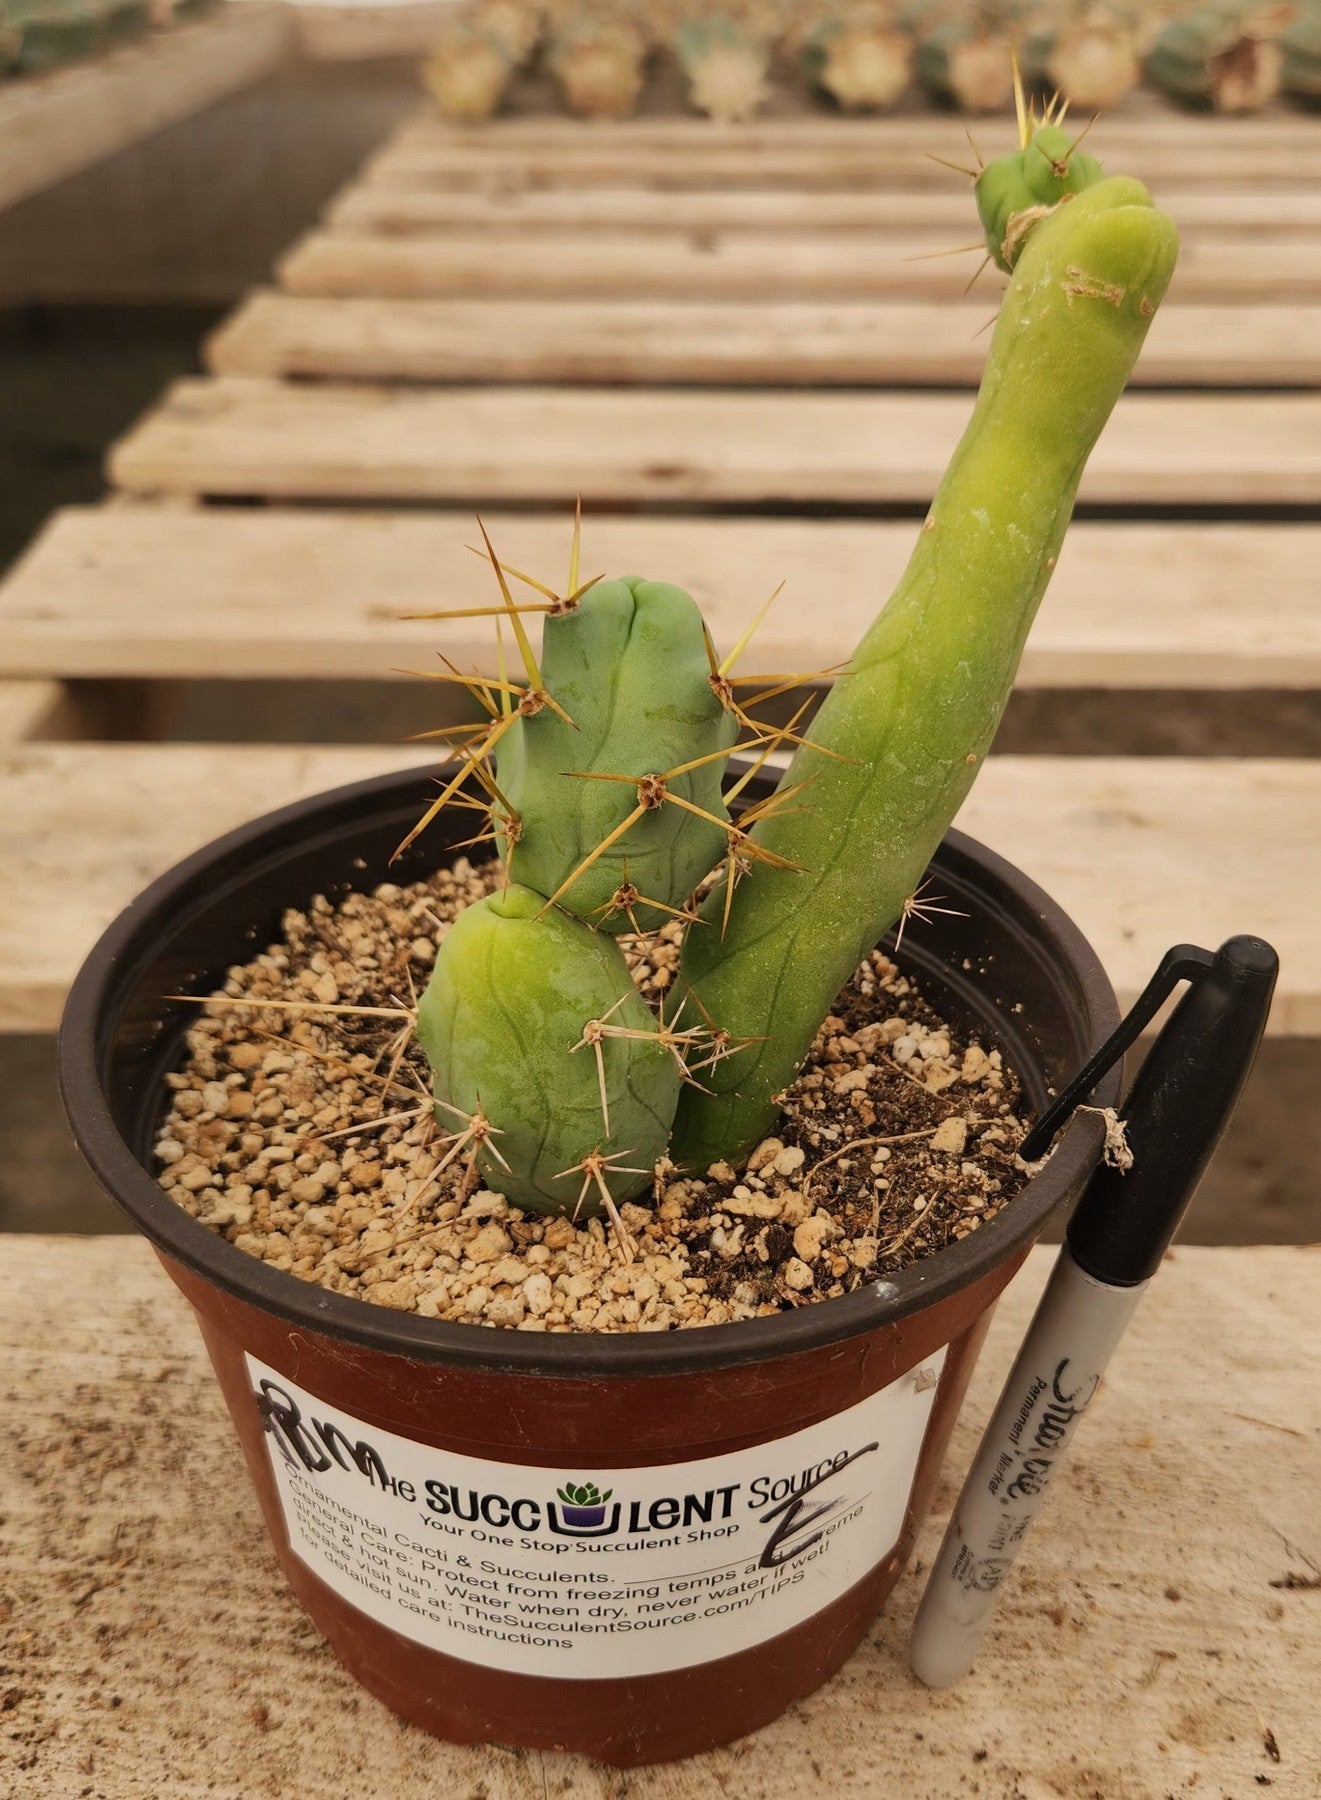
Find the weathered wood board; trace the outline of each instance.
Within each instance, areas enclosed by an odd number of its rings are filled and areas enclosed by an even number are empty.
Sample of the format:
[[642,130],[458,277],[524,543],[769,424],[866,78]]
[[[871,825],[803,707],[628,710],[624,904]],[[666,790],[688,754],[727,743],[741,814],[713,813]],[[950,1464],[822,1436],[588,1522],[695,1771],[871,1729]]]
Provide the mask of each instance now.
[[[683,235],[723,234],[947,232],[952,242],[977,229],[969,191],[952,177],[951,192],[848,188],[809,191],[777,187],[697,190],[677,195],[642,187],[603,189],[423,190],[352,183],[328,204],[323,217],[329,227],[359,233],[407,236],[462,230],[528,232],[661,230]],[[1161,185],[1156,198],[1186,232],[1211,232],[1220,240],[1311,232],[1321,225],[1321,192],[1264,185],[1240,190]]]
[[[460,665],[496,673],[490,620],[403,621],[399,615],[483,603],[496,595],[492,578],[466,547],[474,533],[465,515],[323,509],[186,509],[141,505],[68,509],[55,516],[0,589],[0,675],[177,678],[407,678],[402,664],[424,669],[441,646]],[[1096,688],[1308,688],[1321,686],[1321,609],[1315,600],[1321,528],[1305,525],[1079,523],[1072,527],[1020,667],[1020,686]],[[678,583],[698,598],[719,646],[731,647],[767,594],[784,583],[745,660],[749,668],[812,671],[843,661],[899,575],[917,538],[917,522],[589,516],[584,524],[583,563],[588,574],[638,571]],[[500,556],[552,583],[565,578],[569,532],[568,514],[501,514],[489,523]]]
[[[1163,950],[1176,941],[1216,942],[1249,926],[1278,946],[1284,967],[1271,1025],[1278,1034],[1321,1033],[1321,951],[1313,926],[1321,820],[1321,766],[1305,761],[1087,758],[991,757],[960,818],[961,826],[1025,868],[1065,907],[1091,939],[1125,1004],[1137,996]],[[70,980],[98,933],[153,876],[211,837],[301,795],[421,760],[418,747],[325,749],[238,745],[48,745],[12,746],[7,761],[6,805],[0,824],[0,864],[9,872],[0,896],[0,1030],[53,1029]],[[419,770],[419,811],[429,790],[427,772]]]
[[[206,363],[217,374],[411,381],[708,384],[719,386],[976,386],[986,360],[989,301],[934,306],[913,301],[835,302],[640,300],[307,298],[257,290],[210,337]],[[1132,379],[1132,386],[1314,388],[1321,385],[1321,304],[1180,307],[1171,301],[1155,317]]]
[[[587,501],[876,504],[928,502],[967,418],[971,400],[963,395],[591,390],[580,388],[381,389],[365,386],[292,384],[247,377],[176,381],[156,407],[110,452],[113,483],[130,492],[305,499],[570,502],[579,490]],[[1315,504],[1321,497],[1321,396],[1134,394],[1122,399],[1089,463],[1080,491],[1083,501],[1119,504]]]
[[[636,227],[606,236],[592,231],[544,232],[530,242],[519,232],[457,233],[447,238],[392,237],[339,230],[309,234],[281,260],[279,282],[289,293],[345,297],[437,298],[457,295],[597,299],[832,299],[923,298],[956,303],[979,266],[977,249],[950,256],[950,246],[971,244],[980,234],[966,222],[963,228],[890,234],[872,239],[856,234],[804,233],[657,235]],[[1182,300],[1270,303],[1321,298],[1321,233],[1228,238],[1202,233],[1185,240],[1170,293]],[[984,321],[996,305],[1003,278],[988,268],[978,284]]]
[[[999,1601],[979,1665],[958,1690],[932,1695],[908,1675],[905,1648],[921,1576],[909,1573],[867,1641],[827,1688],[751,1739],[694,1760],[619,1776],[568,1756],[447,1746],[400,1722],[341,1671],[283,1584],[192,1318],[144,1244],[124,1238],[13,1237],[0,1272],[0,1354],[9,1373],[0,1508],[6,1518],[5,1615],[0,1620],[6,1706],[0,1752],[9,1800],[95,1795],[100,1800],[305,1800],[312,1794],[368,1800],[622,1800],[796,1799],[807,1792],[860,1800],[897,1792],[928,1800],[1161,1800],[1220,1800],[1258,1792],[1307,1800],[1321,1787],[1314,1676],[1321,1652],[1315,1505],[1321,1372],[1316,1327],[1317,1251],[1175,1248],[1115,1357],[1071,1458]],[[930,1566],[954,1493],[1045,1280],[1054,1253],[1038,1248],[999,1305],[951,1450],[934,1515],[917,1546],[919,1565]]]
[[[434,145],[403,141],[387,146],[365,165],[361,179],[372,185],[420,189],[652,188],[662,191],[746,187],[950,189],[952,172],[933,156],[973,165],[955,122],[942,120],[945,130],[928,151],[910,139],[883,141],[868,132],[823,144],[797,142],[791,133],[770,144],[728,146],[696,137],[662,145],[630,144],[607,133],[593,138],[569,133],[561,143],[503,144],[497,134]],[[1274,142],[1237,141],[1231,145],[1204,143],[1188,128],[1176,136],[1126,145],[1116,140],[1101,146],[1109,168],[1139,170],[1147,184],[1241,189],[1261,186],[1313,188],[1321,174],[1321,134],[1300,130]]]

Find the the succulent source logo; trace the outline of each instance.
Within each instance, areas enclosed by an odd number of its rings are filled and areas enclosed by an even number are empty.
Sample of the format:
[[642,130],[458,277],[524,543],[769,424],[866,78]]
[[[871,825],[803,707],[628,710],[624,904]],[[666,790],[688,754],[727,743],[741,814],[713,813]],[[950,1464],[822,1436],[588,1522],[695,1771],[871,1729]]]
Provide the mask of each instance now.
[[618,1503],[610,1507],[613,1490],[601,1492],[594,1482],[568,1483],[556,1490],[559,1506],[548,1506],[549,1520],[552,1530],[575,1535],[608,1535],[618,1527],[620,1509]]

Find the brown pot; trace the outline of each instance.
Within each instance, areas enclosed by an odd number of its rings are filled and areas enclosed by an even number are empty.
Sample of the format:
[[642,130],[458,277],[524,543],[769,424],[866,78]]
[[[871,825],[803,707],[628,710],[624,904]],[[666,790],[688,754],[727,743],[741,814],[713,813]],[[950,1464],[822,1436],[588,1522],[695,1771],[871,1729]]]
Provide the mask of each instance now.
[[[347,1668],[396,1711],[445,1739],[575,1750],[624,1767],[691,1754],[755,1730],[830,1677],[860,1640],[900,1574],[930,1503],[952,1426],[996,1300],[1049,1214],[1079,1193],[1100,1153],[1100,1121],[1078,1117],[1012,1205],[973,1234],[887,1281],[775,1318],[656,1335],[542,1335],[440,1323],[327,1292],[246,1255],[183,1212],[148,1173],[166,1070],[177,1065],[190,1011],[161,1003],[163,993],[204,990],[276,933],[281,910],[384,874],[389,852],[418,812],[425,776],[418,770],[344,788],[267,816],[202,850],[157,881],[104,935],[74,985],[60,1035],[61,1083],[75,1135],[94,1172],[149,1238],[195,1310],[290,1584]],[[1016,869],[954,832],[932,865],[961,914],[940,914],[903,956],[944,1018],[1002,1048],[1037,1108],[1114,1028],[1116,1002],[1091,950],[1065,915]],[[440,819],[401,873],[413,879],[470,829],[465,815]],[[1097,1091],[1101,1106],[1115,1098],[1117,1073]]]

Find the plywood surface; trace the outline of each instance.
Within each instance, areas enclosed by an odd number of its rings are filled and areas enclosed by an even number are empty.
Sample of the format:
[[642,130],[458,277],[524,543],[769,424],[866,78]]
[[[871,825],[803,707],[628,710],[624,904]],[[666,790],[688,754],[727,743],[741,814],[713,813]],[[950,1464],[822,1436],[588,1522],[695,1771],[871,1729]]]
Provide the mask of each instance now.
[[[972,405],[960,395],[604,391],[576,388],[457,388],[449,391],[293,384],[246,377],[180,380],[109,455],[112,482],[133,492],[336,499],[570,502],[579,490],[586,500],[718,502],[828,501],[850,504],[929,501]],[[1088,466],[1080,492],[1084,501],[1139,504],[1314,503],[1321,497],[1321,397],[1133,395],[1122,398]]]
[[[310,234],[280,264],[280,283],[290,292],[312,295],[418,298],[464,295],[655,299],[666,298],[875,298],[882,296],[958,301],[978,267],[978,250],[951,255],[950,248],[973,243],[981,236],[974,221],[966,218],[963,225],[866,237],[859,234],[804,232],[653,234],[639,225],[605,235],[591,229],[542,232],[530,241],[519,231],[456,233],[448,237],[389,236],[338,229]],[[1200,232],[1186,236],[1170,293],[1179,299],[1270,302],[1321,298],[1321,234],[1289,233],[1253,238]],[[1002,279],[989,270],[981,277],[982,324],[994,308]]]
[[[935,306],[914,301],[826,302],[660,300],[648,297],[597,300],[312,298],[258,291],[248,297],[208,341],[207,364],[220,374],[414,381],[638,383],[782,386],[973,386],[980,380],[989,340],[990,299]],[[1321,384],[1321,304],[1185,306],[1171,302],[1159,311],[1133,374],[1135,386],[1314,388]]]
[[[0,1350],[9,1377],[0,1494],[8,1538],[0,1638],[6,1702],[0,1748],[8,1800],[93,1795],[99,1800],[349,1800],[697,1800],[728,1792],[750,1800],[794,1800],[806,1792],[863,1800],[894,1792],[930,1800],[1220,1800],[1262,1792],[1304,1800],[1321,1784],[1314,1702],[1321,1608],[1308,1586],[1321,1560],[1314,1509],[1321,1381],[1315,1321],[1318,1252],[1286,1249],[1176,1249],[1141,1307],[994,1617],[982,1661],[960,1689],[933,1696],[908,1676],[904,1648],[921,1581],[909,1573],[867,1641],[830,1685],[755,1737],[690,1762],[618,1776],[568,1756],[446,1746],[399,1722],[342,1673],[283,1585],[190,1315],[143,1244],[131,1239],[10,1238],[0,1276]],[[955,1489],[1049,1268],[1051,1252],[1037,1249],[1001,1303],[952,1446],[935,1514],[917,1549],[929,1564]]]
[[[465,547],[475,533],[470,517],[330,509],[125,507],[68,509],[55,516],[0,589],[0,676],[384,678],[430,664],[439,647],[461,665],[496,673],[490,621],[402,621],[401,614],[484,603],[495,594],[491,576]],[[1321,611],[1316,594],[1321,528],[1309,525],[1139,524],[1081,522],[1072,527],[1024,656],[1019,685],[1142,688],[1321,687]],[[599,517],[587,515],[583,564],[589,574],[639,572],[682,585],[698,599],[720,646],[731,647],[765,596],[784,584],[746,659],[748,668],[812,671],[842,662],[899,576],[916,539],[917,523],[775,519]],[[564,580],[569,516],[550,512],[493,516],[489,524],[500,556],[552,583]]]
[[78,65],[0,84],[0,207],[7,206],[80,170],[262,78],[282,62],[290,42],[286,8],[249,0],[223,6],[211,17],[184,23]]
[[[1135,997],[1166,947],[1177,941],[1216,943],[1233,932],[1256,931],[1277,945],[1284,965],[1271,1028],[1282,1034],[1321,1033],[1321,958],[1312,921],[1321,862],[1321,768],[1309,762],[1042,757],[991,758],[960,818],[960,825],[1026,869],[1071,913],[1089,936],[1125,1003]],[[0,897],[0,1030],[52,1029],[71,979],[98,934],[152,877],[204,842],[284,802],[363,776],[420,763],[418,747],[321,749],[238,745],[15,745],[5,755],[5,807],[0,823],[0,865],[8,872]],[[430,788],[419,772],[419,810]]]

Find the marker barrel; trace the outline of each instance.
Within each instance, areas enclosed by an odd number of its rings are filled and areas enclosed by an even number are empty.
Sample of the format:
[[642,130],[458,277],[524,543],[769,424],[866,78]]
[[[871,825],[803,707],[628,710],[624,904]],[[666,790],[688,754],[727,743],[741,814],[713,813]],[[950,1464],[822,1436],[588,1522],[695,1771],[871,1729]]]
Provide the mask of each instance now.
[[929,1688],[949,1687],[972,1667],[1001,1582],[1012,1565],[1115,1348],[1148,1282],[1115,1287],[1090,1277],[1065,1249],[1060,1255],[958,1501],[916,1617],[910,1651],[913,1670]]

